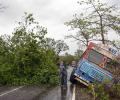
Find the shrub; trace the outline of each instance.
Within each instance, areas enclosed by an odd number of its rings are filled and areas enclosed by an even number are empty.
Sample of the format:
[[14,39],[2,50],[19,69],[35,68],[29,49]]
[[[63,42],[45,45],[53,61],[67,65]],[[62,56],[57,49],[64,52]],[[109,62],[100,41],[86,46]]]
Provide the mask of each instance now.
[[13,33],[12,37],[9,38],[9,41],[1,37],[0,38],[0,84],[3,85],[20,85],[39,84],[43,84],[56,85],[58,82],[58,70],[56,64],[56,58],[57,56],[53,48],[48,48],[48,45],[46,41],[45,34],[47,34],[47,29],[41,26],[36,22],[35,21],[32,15],[33,14],[25,14],[25,18],[22,23],[20,21],[18,26]]

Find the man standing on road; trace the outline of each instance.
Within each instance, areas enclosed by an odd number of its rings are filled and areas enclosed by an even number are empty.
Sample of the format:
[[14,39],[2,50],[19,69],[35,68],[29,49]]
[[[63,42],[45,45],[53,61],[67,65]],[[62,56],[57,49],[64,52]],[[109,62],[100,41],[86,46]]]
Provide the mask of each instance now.
[[63,86],[67,87],[67,71],[63,61],[61,61],[60,64],[60,76],[61,86]]
[[71,65],[73,68],[73,70],[70,77],[70,81],[74,84],[76,83],[76,80],[74,78],[74,74],[77,67],[76,61],[72,61]]

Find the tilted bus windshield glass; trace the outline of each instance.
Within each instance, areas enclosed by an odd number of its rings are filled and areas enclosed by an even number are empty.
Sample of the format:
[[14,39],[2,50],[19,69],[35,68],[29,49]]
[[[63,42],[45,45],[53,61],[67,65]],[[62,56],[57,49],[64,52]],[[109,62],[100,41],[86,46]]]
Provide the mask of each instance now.
[[105,56],[101,54],[94,50],[92,50],[89,52],[88,59],[88,60],[98,65],[102,63],[104,57]]

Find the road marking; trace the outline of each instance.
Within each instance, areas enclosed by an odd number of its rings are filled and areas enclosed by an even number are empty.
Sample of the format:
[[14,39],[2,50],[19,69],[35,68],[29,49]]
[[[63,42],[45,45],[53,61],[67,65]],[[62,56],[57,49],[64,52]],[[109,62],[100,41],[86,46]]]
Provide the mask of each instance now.
[[25,86],[21,86],[19,87],[14,89],[1,94],[0,97],[1,97],[7,94],[11,93],[24,87]]
[[76,85],[74,85],[73,90],[72,100],[75,100],[75,93]]

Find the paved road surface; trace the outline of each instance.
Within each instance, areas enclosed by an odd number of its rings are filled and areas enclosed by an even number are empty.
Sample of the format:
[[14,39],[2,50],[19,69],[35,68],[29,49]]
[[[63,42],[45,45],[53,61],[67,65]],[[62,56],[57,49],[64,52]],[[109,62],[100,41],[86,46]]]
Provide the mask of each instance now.
[[36,100],[72,100],[73,94],[73,85],[70,84],[69,79],[72,69],[73,68],[69,68],[67,72],[68,72],[68,84],[67,89],[65,89],[60,86],[57,87],[51,90],[47,91],[46,91],[42,94],[37,97]]
[[[60,87],[62,86],[58,86],[52,89],[50,89],[46,91],[45,90],[44,88],[37,86],[24,86],[14,87],[10,87],[4,86],[6,87],[0,87],[0,100],[72,100],[73,94],[73,87],[68,80],[68,84],[67,89],[64,89]],[[72,70],[72,68],[69,68],[68,71],[68,79],[69,81],[69,77]]]
[[9,88],[5,87],[0,88],[0,100],[34,100],[34,98],[44,91],[44,89],[40,87],[36,86],[27,86],[25,87],[22,86],[18,87],[9,87],[11,88],[7,87]]

